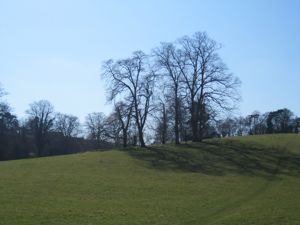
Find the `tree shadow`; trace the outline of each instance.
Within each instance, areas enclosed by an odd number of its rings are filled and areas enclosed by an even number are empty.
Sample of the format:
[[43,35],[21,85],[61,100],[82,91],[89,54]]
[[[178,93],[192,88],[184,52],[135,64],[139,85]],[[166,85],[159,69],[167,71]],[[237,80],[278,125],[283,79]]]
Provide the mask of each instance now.
[[277,175],[283,174],[293,176],[300,176],[300,154],[289,152],[284,149],[274,148],[270,148],[253,143],[245,143],[235,140],[216,140],[214,141],[208,141],[201,143],[182,144],[178,146],[172,145],[160,145],[148,147],[147,149],[127,149],[129,154],[133,157],[147,162],[150,167],[160,169],[178,170],[192,172],[199,172],[204,174],[220,176],[230,173],[235,173],[252,176],[261,176],[272,179]]

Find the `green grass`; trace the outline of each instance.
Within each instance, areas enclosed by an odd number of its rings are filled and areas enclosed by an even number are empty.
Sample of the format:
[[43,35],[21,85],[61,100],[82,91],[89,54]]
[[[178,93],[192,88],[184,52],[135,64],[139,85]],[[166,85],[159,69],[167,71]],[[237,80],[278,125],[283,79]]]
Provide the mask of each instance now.
[[136,149],[130,149],[123,151],[92,152],[63,156],[0,162],[0,224],[11,225],[90,225],[102,224],[109,225],[125,224],[136,225],[144,224],[225,225],[295,225],[300,224],[300,135],[266,135],[257,136],[210,140],[197,144],[191,143],[183,144],[178,147],[171,145],[150,147],[146,150]]

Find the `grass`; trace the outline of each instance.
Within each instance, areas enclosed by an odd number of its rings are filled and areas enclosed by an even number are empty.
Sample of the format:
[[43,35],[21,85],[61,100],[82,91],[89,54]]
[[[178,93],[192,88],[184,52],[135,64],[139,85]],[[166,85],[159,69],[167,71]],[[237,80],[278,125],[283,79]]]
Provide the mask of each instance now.
[[92,152],[63,156],[0,162],[0,225],[61,225],[138,224],[237,225],[295,225],[300,224],[300,135],[266,135],[210,140],[197,144],[191,143],[179,145],[153,146],[145,150],[137,149],[129,149],[121,151]]

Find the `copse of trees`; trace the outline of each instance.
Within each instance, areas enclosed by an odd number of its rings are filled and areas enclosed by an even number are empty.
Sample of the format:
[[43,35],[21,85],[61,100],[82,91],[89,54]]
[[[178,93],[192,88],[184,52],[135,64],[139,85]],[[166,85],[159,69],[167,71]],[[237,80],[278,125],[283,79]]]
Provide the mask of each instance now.
[[[151,55],[147,55],[140,51],[134,52],[132,56],[128,58],[115,61],[111,59],[103,63],[103,71],[102,76],[107,81],[108,99],[110,101],[120,99],[129,105],[133,104],[132,116],[138,131],[139,142],[141,147],[145,147],[144,132],[149,117],[158,112],[162,113],[158,131],[164,144],[166,141],[167,126],[166,103],[161,101],[163,99],[170,101],[169,107],[169,111],[173,113],[168,120],[172,122],[171,126],[174,133],[174,141],[177,145],[184,139],[190,137],[194,141],[201,141],[206,136],[206,132],[209,126],[208,121],[213,119],[222,112],[227,112],[235,109],[235,104],[239,99],[238,88],[241,82],[230,73],[220,57],[218,53],[220,45],[203,32],[199,32],[190,37],[186,36],[173,43],[163,43],[158,47],[153,50]],[[162,93],[160,90],[165,90],[168,96],[162,97],[157,97]],[[158,95],[156,95],[154,90],[158,90]],[[156,99],[160,99],[159,104]],[[189,116],[185,115],[188,111]]]
[[[164,144],[170,142],[178,144],[182,141],[200,141],[204,138],[211,137],[222,137],[240,135],[248,135],[272,133],[299,133],[299,126],[300,120],[287,108],[261,114],[257,111],[246,117],[228,117],[224,119],[224,115],[232,114],[240,98],[239,92],[240,82],[229,70],[218,53],[222,46],[213,40],[205,32],[197,32],[191,37],[185,36],[172,43],[162,43],[148,55],[140,51],[134,52],[132,56],[126,59],[116,60],[111,59],[103,63],[102,76],[107,84],[108,98],[109,102],[118,101],[114,110],[114,133],[122,134],[123,146],[127,147],[127,135],[135,138],[134,144],[139,142],[140,146],[145,147],[144,135],[147,133],[152,135],[151,142]],[[114,135],[119,137],[115,140],[120,140],[120,135]],[[138,136],[133,134],[136,129]]]

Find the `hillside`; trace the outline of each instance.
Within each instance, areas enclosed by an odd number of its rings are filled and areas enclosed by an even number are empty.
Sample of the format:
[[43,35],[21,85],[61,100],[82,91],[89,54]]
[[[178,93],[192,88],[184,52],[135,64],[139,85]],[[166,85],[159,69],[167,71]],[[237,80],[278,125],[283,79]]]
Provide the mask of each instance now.
[[230,138],[225,139],[207,140],[203,143],[189,143],[178,146],[171,145],[150,147],[146,150],[134,148],[123,151],[116,150],[101,152],[91,152],[62,156],[0,162],[0,225],[69,225],[128,224],[132,225],[149,224],[246,225],[262,224],[295,225],[300,224],[300,135],[290,135],[272,135]]

